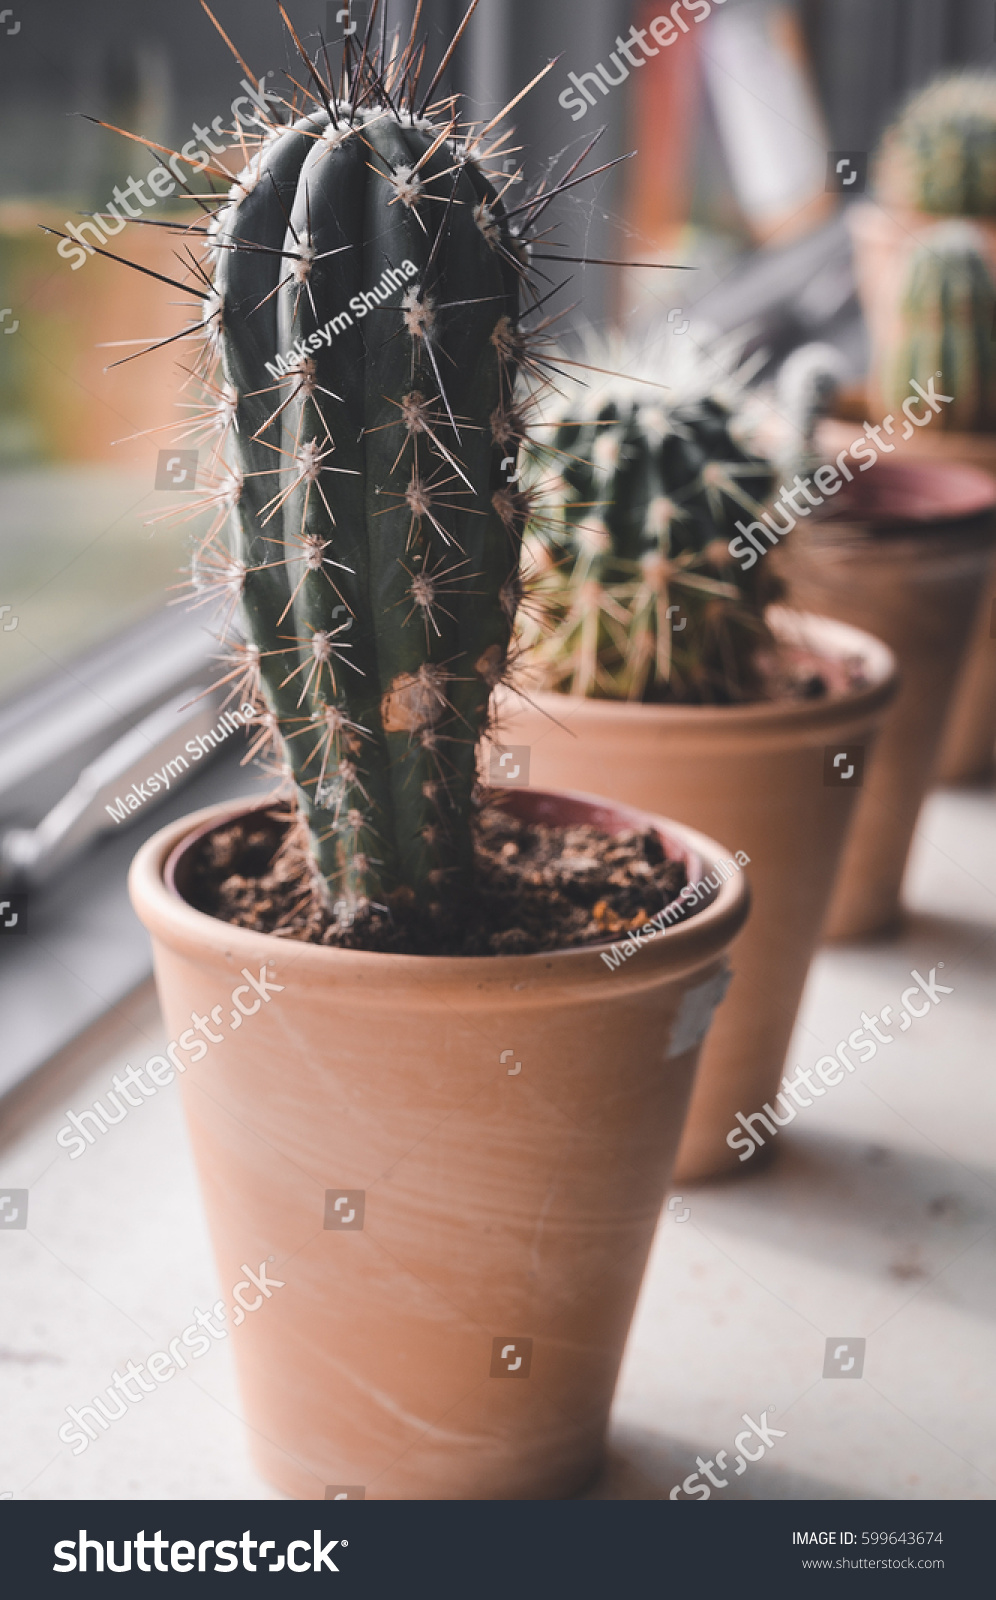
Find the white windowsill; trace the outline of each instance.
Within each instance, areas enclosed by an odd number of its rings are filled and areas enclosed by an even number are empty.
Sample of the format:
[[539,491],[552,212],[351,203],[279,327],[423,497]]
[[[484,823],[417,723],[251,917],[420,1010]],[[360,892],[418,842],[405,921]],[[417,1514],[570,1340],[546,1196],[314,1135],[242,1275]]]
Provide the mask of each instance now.
[[[785,1431],[766,1458],[713,1495],[716,1499],[990,1499],[996,1495],[996,1451],[991,1379],[993,1243],[991,1005],[996,949],[996,792],[935,795],[922,818],[909,896],[915,915],[899,941],[819,955],[789,1060],[810,1063],[868,1012],[896,999],[914,965],[924,972],[944,961],[943,979],[956,989],[930,1015],[786,1130],[779,1161],[753,1178],[690,1190],[660,1224],[615,1403],[610,1464],[592,1499],[658,1499],[735,1439],[744,1411]],[[75,1163],[53,1143],[66,1106],[88,1105],[127,1059],[161,1048],[162,1034],[150,989],[125,1004],[120,1019],[64,1056],[22,1093],[0,1162],[0,1181],[30,1190],[29,1229],[2,1237],[6,1290],[0,1305],[0,1489],[21,1498],[85,1499],[273,1498],[249,1462],[228,1340],[129,1413],[77,1459],[56,1437],[67,1406],[85,1404],[129,1358],[139,1362],[220,1295],[177,1096],[164,1089]],[[821,1379],[825,1337],[867,1336],[866,1382],[832,1382]]]

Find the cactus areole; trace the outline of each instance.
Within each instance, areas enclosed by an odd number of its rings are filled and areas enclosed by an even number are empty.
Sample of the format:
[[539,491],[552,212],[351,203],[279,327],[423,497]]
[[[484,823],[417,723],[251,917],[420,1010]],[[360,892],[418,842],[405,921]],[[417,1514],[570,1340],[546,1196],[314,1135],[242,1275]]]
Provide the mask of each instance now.
[[472,825],[477,743],[487,724],[491,693],[505,670],[515,610],[522,517],[505,484],[518,445],[513,397],[516,382],[522,246],[515,240],[494,187],[446,122],[334,104],[266,140],[212,225],[215,294],[205,307],[236,419],[225,446],[234,502],[227,548],[243,633],[256,649],[266,711],[295,783],[323,893],[345,923],[398,895],[428,910],[458,899],[472,871]]

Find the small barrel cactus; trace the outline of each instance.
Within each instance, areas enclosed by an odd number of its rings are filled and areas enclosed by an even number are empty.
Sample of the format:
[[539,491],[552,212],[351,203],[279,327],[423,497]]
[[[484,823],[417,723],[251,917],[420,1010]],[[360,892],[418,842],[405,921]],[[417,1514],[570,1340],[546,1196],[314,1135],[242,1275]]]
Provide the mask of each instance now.
[[[364,36],[345,37],[340,81],[333,82],[327,46],[312,60],[280,7],[307,79],[283,114],[262,116],[259,136],[232,135],[244,166],[236,181],[216,162],[188,197],[200,207],[200,222],[179,239],[203,315],[184,335],[205,341],[196,379],[206,402],[200,425],[215,444],[210,504],[217,517],[193,559],[197,603],[221,602],[232,656],[223,681],[257,694],[256,752],[270,752],[292,787],[308,836],[315,886],[344,938],[363,921],[394,913],[455,927],[472,888],[478,745],[487,730],[492,693],[505,676],[520,594],[519,561],[528,505],[514,470],[527,431],[516,382],[522,368],[538,373],[543,325],[519,318],[539,311],[545,289],[531,280],[536,237],[547,241],[548,208],[562,186],[546,177],[533,194],[509,174],[504,112],[483,127],[459,121],[456,98],[432,99],[477,0],[432,78],[426,68],[427,43],[413,32],[392,39],[374,0]],[[562,181],[573,188],[581,157]]]
[[939,78],[914,96],[884,137],[877,164],[876,189],[885,203],[938,215],[996,217],[996,76],[966,72]]
[[897,413],[909,393],[912,379],[924,386],[939,374],[952,402],[943,408],[935,425],[959,431],[986,431],[996,427],[996,344],[993,339],[996,291],[982,240],[972,226],[958,221],[937,225],[911,255],[901,307],[901,324],[897,344],[884,355],[882,378],[885,401]]
[[544,515],[529,532],[527,550],[540,611],[525,605],[521,629],[531,671],[543,686],[577,694],[644,701],[679,700],[700,703],[726,703],[755,697],[759,689],[755,660],[759,648],[772,646],[763,611],[779,590],[764,562],[745,575],[727,550],[739,518],[756,518],[775,483],[771,464],[737,443],[738,412],[716,394],[701,394],[667,406],[646,384],[615,380],[590,400],[579,387],[562,411],[543,419],[544,446],[531,450],[531,483],[543,501]]

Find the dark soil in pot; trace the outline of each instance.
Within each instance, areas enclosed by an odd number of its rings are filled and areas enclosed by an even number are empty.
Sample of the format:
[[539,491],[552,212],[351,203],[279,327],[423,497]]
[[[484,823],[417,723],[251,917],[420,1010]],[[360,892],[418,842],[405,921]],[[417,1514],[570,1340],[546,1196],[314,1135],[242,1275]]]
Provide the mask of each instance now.
[[586,824],[557,826],[518,817],[494,800],[480,811],[475,829],[475,882],[466,900],[443,921],[428,919],[410,899],[397,895],[389,907],[370,907],[350,925],[316,898],[309,884],[306,849],[288,811],[277,809],[245,815],[206,835],[196,848],[183,885],[184,898],[197,909],[241,928],[334,947],[422,955],[520,955],[600,943],[638,929],[678,897],[688,880],[684,862],[670,859],[657,832],[632,830],[613,835]]

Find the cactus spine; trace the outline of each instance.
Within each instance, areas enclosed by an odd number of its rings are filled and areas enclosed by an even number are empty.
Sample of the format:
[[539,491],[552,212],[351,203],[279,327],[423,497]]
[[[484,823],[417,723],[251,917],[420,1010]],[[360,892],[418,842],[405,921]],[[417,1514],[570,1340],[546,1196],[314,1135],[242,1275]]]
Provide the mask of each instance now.
[[958,221],[938,225],[911,255],[901,309],[901,331],[896,348],[886,353],[882,389],[888,405],[897,413],[908,395],[911,379],[924,385],[941,373],[945,390],[953,399],[942,410],[935,425],[960,431],[984,431],[996,427],[996,345],[992,339],[996,291],[982,242],[973,226]]
[[763,608],[776,594],[776,584],[762,562],[745,575],[727,551],[739,518],[755,519],[774,483],[771,465],[735,442],[737,415],[719,398],[705,394],[665,409],[647,390],[622,381],[592,402],[572,394],[567,414],[549,418],[548,443],[535,453],[534,469],[547,513],[528,537],[527,550],[548,615],[542,626],[526,607],[522,630],[531,666],[544,686],[583,695],[646,701],[673,699],[702,703],[723,703],[755,697],[759,687],[754,661],[759,645],[771,645]]

